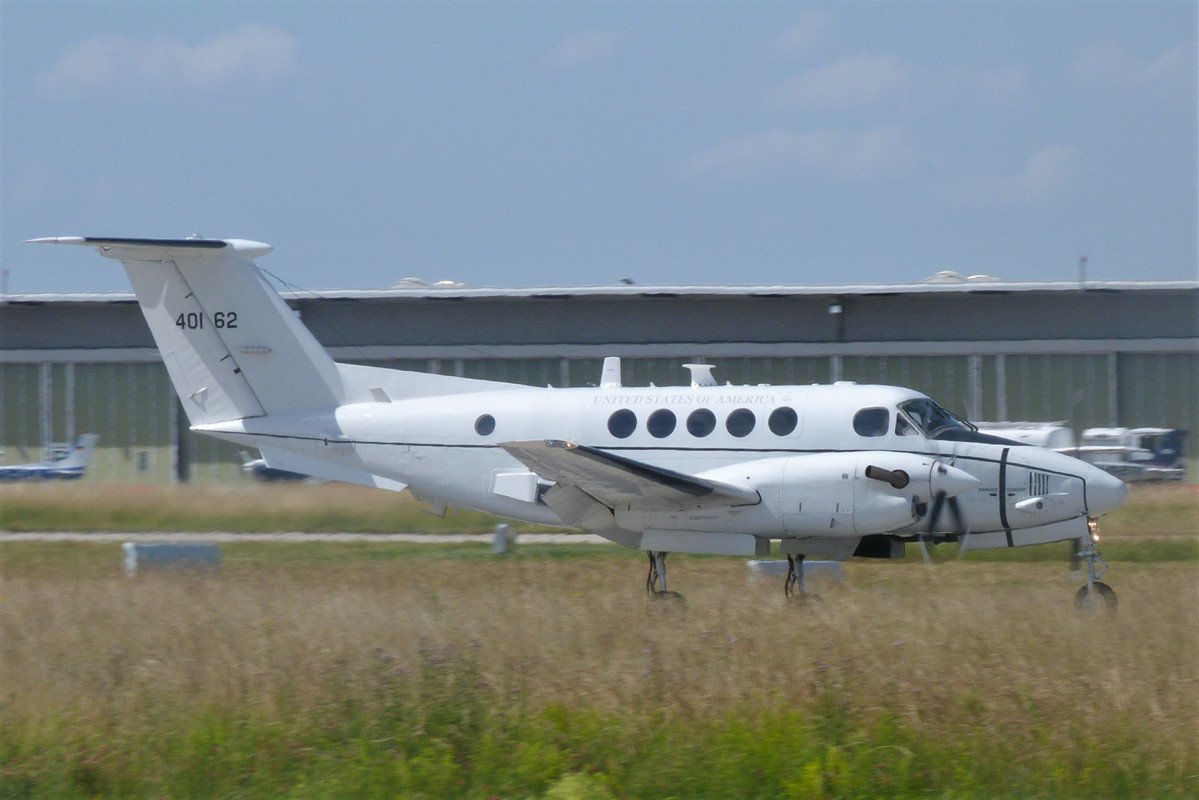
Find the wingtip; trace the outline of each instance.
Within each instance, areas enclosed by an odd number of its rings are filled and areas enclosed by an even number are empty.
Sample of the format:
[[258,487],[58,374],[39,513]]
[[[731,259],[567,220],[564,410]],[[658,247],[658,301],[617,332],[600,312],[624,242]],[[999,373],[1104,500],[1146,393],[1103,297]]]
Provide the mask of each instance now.
[[26,240],[26,243],[57,244],[82,244],[86,241],[84,237],[73,236],[71,237],[43,237]]

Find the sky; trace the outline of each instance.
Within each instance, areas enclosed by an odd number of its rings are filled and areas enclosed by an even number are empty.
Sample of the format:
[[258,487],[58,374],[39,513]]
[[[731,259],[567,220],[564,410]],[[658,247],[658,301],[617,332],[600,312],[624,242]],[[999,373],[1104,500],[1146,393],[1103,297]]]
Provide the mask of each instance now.
[[1199,279],[1196,2],[849,2],[814,4],[751,2],[84,2],[0,0],[0,259],[11,292],[127,291],[122,270],[85,249],[25,245],[25,239],[56,235],[248,238],[276,246],[260,264],[299,288],[384,288],[408,276],[486,287],[604,285],[627,279],[649,285],[781,285],[911,283],[944,269],[1016,280],[1075,280],[1084,255],[1090,280]]

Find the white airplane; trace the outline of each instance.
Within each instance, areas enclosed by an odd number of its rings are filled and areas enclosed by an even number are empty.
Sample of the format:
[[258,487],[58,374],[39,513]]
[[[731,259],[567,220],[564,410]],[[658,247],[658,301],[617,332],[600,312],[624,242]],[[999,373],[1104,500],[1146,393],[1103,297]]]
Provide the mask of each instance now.
[[82,478],[89,461],[91,452],[98,438],[97,434],[83,434],[78,437],[67,452],[61,458],[23,464],[0,466],[0,482],[35,480],[65,480]]
[[607,359],[600,387],[556,389],[335,363],[261,274],[254,262],[273,248],[248,240],[166,240],[60,237],[31,241],[90,246],[123,264],[193,430],[259,449],[270,468],[412,493],[441,512],[450,504],[535,523],[579,527],[649,554],[647,588],[652,597],[668,597],[665,556],[672,552],[752,556],[768,554],[775,539],[789,560],[786,595],[802,594],[804,558],[899,557],[905,544],[953,540],[972,550],[1084,539],[1089,578],[1078,594],[1079,604],[1116,603],[1113,591],[1098,580],[1097,517],[1126,501],[1126,484],[1093,466],[1053,451],[980,433],[926,396],[906,388],[839,383],[829,386],[718,386],[707,365],[691,365],[690,387],[623,387],[617,359]]

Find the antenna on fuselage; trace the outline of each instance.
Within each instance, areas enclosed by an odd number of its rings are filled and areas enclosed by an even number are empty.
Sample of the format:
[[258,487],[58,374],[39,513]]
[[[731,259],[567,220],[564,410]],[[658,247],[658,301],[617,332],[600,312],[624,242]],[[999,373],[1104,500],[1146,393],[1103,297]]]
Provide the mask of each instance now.
[[617,388],[622,387],[622,376],[621,361],[619,357],[609,356],[604,359],[600,384],[601,388]]
[[706,364],[699,364],[690,363],[682,366],[690,372],[692,387],[707,386],[716,386],[717,382],[713,374],[714,365]]

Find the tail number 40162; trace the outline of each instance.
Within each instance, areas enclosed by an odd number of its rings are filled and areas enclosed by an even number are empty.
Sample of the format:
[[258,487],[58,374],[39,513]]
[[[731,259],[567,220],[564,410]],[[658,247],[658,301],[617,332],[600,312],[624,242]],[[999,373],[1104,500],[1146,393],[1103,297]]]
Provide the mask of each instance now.
[[[204,314],[197,312],[188,312],[179,314],[175,321],[176,326],[185,330],[198,330],[204,328]],[[220,311],[212,313],[212,325],[218,329],[226,329],[237,328],[237,313],[231,311],[225,312]]]

